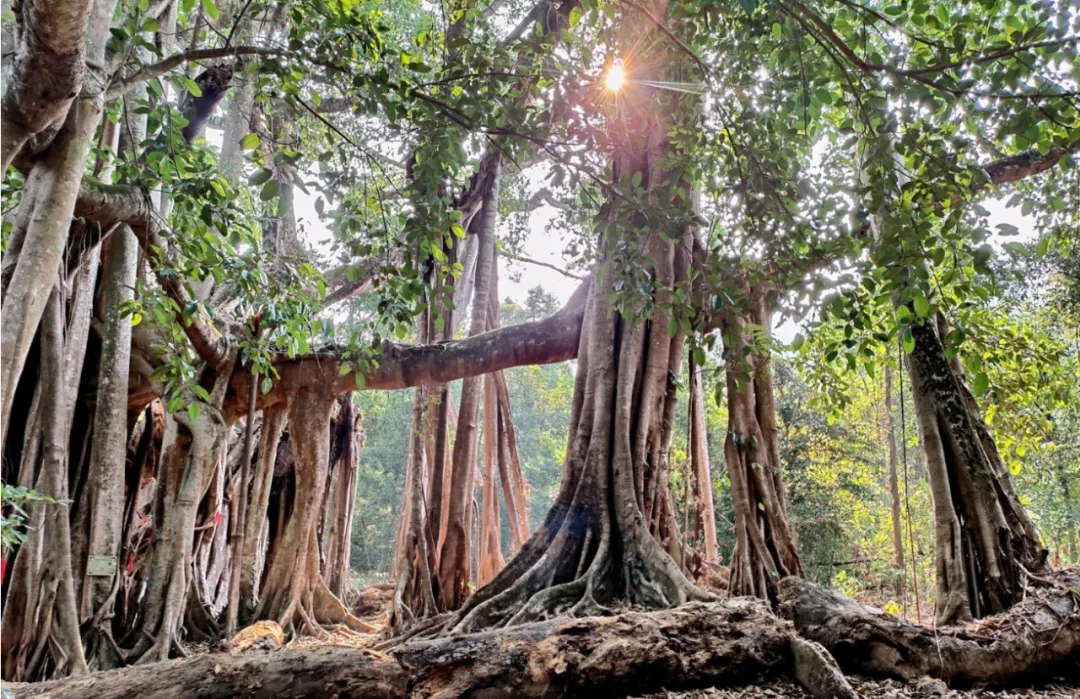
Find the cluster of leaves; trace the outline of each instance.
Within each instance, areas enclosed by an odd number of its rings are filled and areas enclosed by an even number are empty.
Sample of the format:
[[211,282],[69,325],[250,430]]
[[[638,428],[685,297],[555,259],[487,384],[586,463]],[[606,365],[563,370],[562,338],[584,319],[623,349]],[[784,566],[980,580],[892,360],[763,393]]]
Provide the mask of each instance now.
[[3,512],[0,512],[0,549],[6,552],[17,549],[26,539],[26,521],[29,516],[25,508],[32,503],[38,502],[47,503],[61,502],[65,503],[70,501],[58,501],[48,496],[42,495],[23,486],[15,486],[0,482],[0,499],[3,505]]

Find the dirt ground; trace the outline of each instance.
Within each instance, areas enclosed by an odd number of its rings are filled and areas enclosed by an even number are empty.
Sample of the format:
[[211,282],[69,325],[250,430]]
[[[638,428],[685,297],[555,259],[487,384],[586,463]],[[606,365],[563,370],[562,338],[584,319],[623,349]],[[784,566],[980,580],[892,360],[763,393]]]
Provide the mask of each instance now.
[[[927,683],[919,686],[909,685],[892,680],[874,680],[849,676],[852,686],[866,699],[1080,699],[1080,685],[1069,685],[1050,683],[1038,688],[984,689],[949,690],[939,683]],[[631,699],[815,699],[793,681],[775,681],[767,684],[737,688],[708,689],[679,692],[661,692]]]

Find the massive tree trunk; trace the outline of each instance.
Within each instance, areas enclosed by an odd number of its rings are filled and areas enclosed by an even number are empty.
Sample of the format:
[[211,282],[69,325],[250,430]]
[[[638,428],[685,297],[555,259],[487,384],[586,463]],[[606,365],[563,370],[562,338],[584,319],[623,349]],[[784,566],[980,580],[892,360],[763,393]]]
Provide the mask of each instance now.
[[[672,607],[702,596],[651,534],[642,509],[645,493],[634,476],[654,464],[652,457],[666,441],[662,429],[662,400],[644,401],[641,396],[664,394],[675,387],[668,383],[668,352],[676,340],[667,336],[667,321],[625,320],[608,302],[614,284],[613,273],[603,273],[589,288],[585,322],[581,336],[567,460],[558,496],[543,525],[536,531],[518,554],[489,584],[478,590],[447,626],[448,631],[465,632],[507,624],[519,624],[565,614],[580,616],[601,613],[624,603],[656,608]],[[676,278],[672,274],[661,282],[669,289]],[[669,260],[676,255],[675,245],[667,244]],[[659,347],[661,358],[646,356]],[[646,435],[637,444],[634,434]]]
[[970,393],[950,364],[933,320],[911,325],[914,347],[906,360],[931,489],[935,521],[935,550],[937,623],[946,625],[1004,611],[1021,598],[1028,575],[1046,572],[1048,551],[1041,545],[1037,530],[1016,495],[1008,472],[1002,463]]
[[732,558],[730,590],[734,593],[774,599],[776,583],[784,576],[802,574],[802,566],[795,548],[793,533],[787,518],[786,498],[781,475],[772,376],[767,345],[762,341],[771,328],[771,319],[764,292],[750,289],[746,299],[752,310],[748,316],[733,314],[725,315],[723,328],[725,345],[729,353],[727,371],[728,431],[725,442],[725,459],[730,480],[735,511],[736,543]]

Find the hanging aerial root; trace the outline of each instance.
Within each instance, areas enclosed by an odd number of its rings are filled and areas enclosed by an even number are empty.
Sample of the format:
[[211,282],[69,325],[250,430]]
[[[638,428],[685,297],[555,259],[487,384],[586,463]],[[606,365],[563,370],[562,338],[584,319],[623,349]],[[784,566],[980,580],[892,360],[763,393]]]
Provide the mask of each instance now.
[[926,675],[962,685],[977,683],[1010,684],[1063,671],[1080,677],[1080,595],[1080,571],[1073,569],[1047,575],[1039,586],[1027,588],[1024,600],[1005,613],[962,626],[932,629],[904,621],[796,577],[785,578],[779,585],[782,614],[793,621],[799,633],[826,646],[846,672],[894,676],[911,682]]

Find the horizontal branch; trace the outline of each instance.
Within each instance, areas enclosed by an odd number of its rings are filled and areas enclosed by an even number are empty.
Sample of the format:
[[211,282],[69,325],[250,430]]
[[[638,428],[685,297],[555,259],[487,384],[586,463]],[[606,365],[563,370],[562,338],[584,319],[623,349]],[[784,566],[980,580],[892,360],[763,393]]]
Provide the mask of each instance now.
[[[389,390],[451,381],[519,366],[549,364],[566,361],[577,356],[579,338],[590,281],[586,279],[562,309],[546,319],[510,326],[464,339],[425,345],[403,345],[384,343],[383,352],[375,358],[378,366],[361,377],[362,388],[369,390]],[[259,396],[258,408],[262,408],[279,402],[301,388],[316,385],[331,371],[337,374],[335,390],[340,393],[358,390],[356,370],[338,373],[343,349],[331,349],[290,360],[286,359],[274,364],[280,376],[271,391]],[[235,372],[232,378],[224,412],[238,415],[246,409],[245,403],[250,375],[245,372]]]

